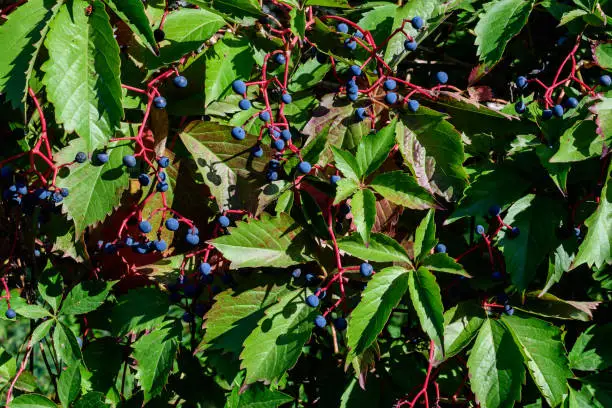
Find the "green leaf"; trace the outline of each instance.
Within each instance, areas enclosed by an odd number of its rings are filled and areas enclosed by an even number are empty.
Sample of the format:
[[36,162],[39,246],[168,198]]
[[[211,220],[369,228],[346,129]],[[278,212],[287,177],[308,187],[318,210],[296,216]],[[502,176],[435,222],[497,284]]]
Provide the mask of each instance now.
[[[231,135],[232,127],[220,125],[212,122],[195,121],[187,125],[180,136],[187,149],[192,155],[205,182],[215,197],[219,208],[225,209],[240,208],[254,211],[257,207],[257,196],[252,192],[267,183],[264,172],[266,164],[266,160],[253,158],[250,149],[257,141],[257,136],[247,134],[244,141],[238,143]],[[270,148],[263,143],[264,157],[270,157]]]
[[357,149],[356,158],[362,173],[360,176],[368,176],[378,169],[387,158],[391,150],[395,144],[395,132],[397,121],[393,120],[391,123],[375,133],[369,133],[362,138]]
[[525,380],[525,370],[523,366],[523,358],[510,333],[500,322],[488,318],[482,325],[471,352],[467,364],[470,376],[471,387],[482,408],[501,408],[514,406],[514,402],[520,400],[521,387]]
[[337,8],[350,8],[350,5],[349,5],[347,0],[306,0],[306,1],[303,6],[319,6]]
[[[347,341],[351,356],[359,356],[374,342],[383,329],[393,310],[398,304],[408,287],[408,271],[401,267],[388,267],[376,273],[368,283],[357,306],[350,315],[347,333]],[[347,360],[352,359],[348,356]]]
[[271,305],[277,302],[279,296],[283,294],[287,289],[286,285],[280,285],[272,281],[258,280],[254,281],[252,287],[224,291],[215,297],[215,302],[205,317],[205,325],[206,331],[199,349],[210,347],[239,355],[245,339],[257,326],[258,321],[264,316],[264,311]]
[[305,11],[301,10],[296,7],[290,11],[290,15],[291,31],[297,36],[301,39],[303,39],[305,34],[306,24],[306,18]]
[[225,408],[276,408],[282,405],[293,401],[293,397],[282,392],[270,389],[259,382],[248,387],[244,392],[237,395],[237,401],[232,404],[226,403]]
[[111,407],[111,405],[105,403],[106,398],[104,394],[100,392],[89,392],[83,396],[74,404],[74,408],[100,408]]
[[578,120],[575,124],[568,129],[561,135],[559,149],[550,159],[550,163],[561,163],[576,162],[599,156],[601,153],[604,142],[603,138],[597,134],[597,125],[594,121],[588,120]]
[[265,311],[265,316],[261,318],[257,326],[244,342],[244,348],[240,356],[242,361],[241,368],[246,369],[245,383],[249,384],[258,381],[272,382],[281,378],[285,372],[295,365],[302,351],[303,346],[311,335],[315,317],[318,313],[317,308],[312,308],[306,304],[305,299],[307,294],[306,290],[298,292],[287,292],[280,298],[278,303],[271,306]]
[[54,402],[43,396],[38,394],[23,394],[13,399],[7,407],[14,408],[57,408],[57,406]]
[[512,237],[508,231],[502,230],[499,236],[499,247],[504,255],[507,273],[509,273],[513,282],[519,290],[525,290],[535,275],[537,267],[545,260],[547,255],[557,244],[556,232],[563,212],[559,201],[548,197],[529,194],[516,202],[510,207],[504,220],[505,224],[520,228],[520,234],[516,237]]
[[42,340],[43,338],[47,336],[55,322],[54,320],[50,319],[42,322],[37,326],[32,334],[32,343],[35,344]]
[[536,291],[526,293],[524,302],[519,298],[512,304],[515,309],[545,317],[550,318],[565,319],[569,319],[581,321],[589,321],[593,319],[593,310],[596,310],[600,303],[596,301],[585,302],[566,300],[561,299],[549,293],[542,294],[540,291]]
[[587,234],[579,248],[578,253],[573,263],[572,269],[585,263],[591,268],[594,264],[597,268],[601,268],[605,264],[612,264],[612,170],[609,174],[605,185],[601,192],[601,196],[599,204],[596,211],[583,222],[588,228]]
[[351,205],[353,217],[353,221],[355,224],[357,231],[366,245],[369,245],[370,234],[376,218],[376,199],[373,193],[368,189],[361,190],[358,190],[353,196],[351,200]]
[[60,313],[64,315],[74,315],[85,314],[95,310],[103,304],[115,282],[106,282],[98,280],[89,280],[78,283],[69,293],[64,301],[60,310]]
[[[92,14],[87,16],[84,10],[91,4],[84,0],[68,0],[51,23],[45,45],[49,51],[49,60],[41,67],[46,73],[43,79],[47,92],[48,99],[53,103],[57,122],[63,124],[65,132],[75,132],[86,141],[86,150],[90,152],[108,142],[123,116],[121,83],[119,49],[103,3],[98,0],[94,0]],[[70,38],[70,47],[66,46],[66,38]]]
[[334,202],[334,205],[338,205],[341,202],[347,199],[354,194],[359,187],[358,182],[352,179],[348,178],[343,178],[337,183],[336,190],[336,194]]
[[502,320],[513,336],[524,357],[526,364],[535,383],[546,400],[552,406],[558,406],[563,400],[568,388],[567,379],[573,376],[569,369],[568,362],[563,344],[561,340],[561,333],[560,329],[545,321],[534,318],[525,318],[517,315],[509,316],[502,315]]
[[21,5],[7,16],[9,17],[0,28],[0,44],[3,44],[2,56],[0,60],[0,91],[6,95],[6,100],[11,102],[14,109],[21,109],[27,96],[28,83],[43,39],[47,32],[50,23],[59,9],[59,3],[54,0],[32,0]]
[[612,98],[608,97],[604,97],[601,101],[593,105],[590,109],[593,112],[597,115],[596,122],[598,126],[597,132],[607,145],[611,144],[612,138]]
[[580,334],[568,356],[571,368],[583,371],[589,371],[604,370],[612,366],[612,347],[609,340],[612,336],[612,323],[601,326],[592,325],[585,331]]
[[383,173],[376,176],[370,185],[375,191],[385,198],[394,203],[407,208],[420,210],[431,208],[436,206],[434,199],[427,190],[420,186],[414,177],[402,171],[394,171]]
[[181,327],[179,322],[175,320],[167,323],[166,325],[140,337],[133,345],[133,356],[136,361],[137,376],[140,384],[144,392],[144,403],[148,402],[154,397],[160,394],[166,384],[175,359],[181,334]]
[[316,58],[312,58],[299,64],[292,76],[288,86],[288,90],[293,93],[294,93],[308,89],[320,83],[329,71],[332,65],[328,63],[322,64],[319,63]]
[[[459,302],[458,304],[444,313],[444,359],[449,359],[458,354],[471,343],[478,333],[486,318],[486,315],[481,305],[474,302],[466,302]],[[441,357],[437,356],[436,360],[441,361]]]
[[63,406],[68,407],[79,395],[81,388],[81,366],[80,362],[76,362],[69,365],[61,374],[57,383],[57,390],[59,398]]
[[[69,189],[70,195],[63,200],[62,210],[74,221],[76,236],[80,236],[87,226],[94,225],[103,220],[119,205],[122,194],[129,186],[129,177],[122,163],[123,156],[133,152],[132,148],[126,143],[116,142],[109,144],[110,149],[108,150],[109,160],[106,164],[100,165],[91,161],[71,167],[67,175],[58,177],[58,185]],[[86,143],[81,140],[77,140],[58,153],[57,158],[66,158],[66,162],[72,162],[77,152],[86,149]]]
[[302,232],[302,228],[287,214],[282,213],[275,217],[264,213],[260,220],[253,220],[238,222],[236,227],[229,227],[230,234],[219,237],[211,241],[212,245],[223,254],[225,258],[231,261],[231,268],[235,269],[247,267],[286,267],[305,262],[310,258],[305,251],[305,247],[307,240],[306,234]]
[[561,26],[565,25],[574,20],[577,18],[581,17],[588,14],[588,12],[584,10],[578,9],[574,9],[570,11],[565,13],[564,13],[560,20],[559,25],[560,26]]
[[62,279],[61,273],[50,263],[49,263],[38,280],[38,289],[41,296],[53,309],[55,311],[57,311],[63,296]]
[[593,405],[599,408],[609,407],[612,403],[612,375],[608,372],[601,372],[603,373],[594,374],[582,379],[583,384],[583,389],[585,388],[593,397]]
[[358,183],[363,174],[359,164],[354,156],[348,151],[331,146],[331,149],[333,153],[336,168],[341,171],[344,176]]
[[151,50],[157,50],[157,43],[154,37],[153,31],[150,24],[144,8],[143,2],[140,0],[103,0],[115,13],[124,22],[129,26],[131,30],[143,40],[143,42],[147,43]]
[[612,70],[612,43],[605,42],[597,44],[593,49],[593,55],[596,62],[599,66],[603,68],[608,70]]
[[234,80],[239,79],[249,79],[254,62],[253,54],[248,41],[245,39],[238,39],[228,34],[219,41],[206,52],[205,91],[205,100],[206,106],[213,102],[222,98],[232,92],[231,85]]
[[411,300],[419,318],[423,331],[432,339],[438,348],[442,348],[443,344],[444,328],[444,311],[439,286],[434,275],[430,271],[423,267],[419,267],[418,270],[410,273],[409,282],[409,288]]
[[381,387],[380,384],[375,377],[368,379],[368,386],[364,389],[361,388],[358,378],[352,378],[349,384],[341,396],[339,408],[365,408],[379,406],[380,402]]
[[37,305],[33,305],[23,304],[24,305],[15,306],[14,308],[15,312],[20,315],[29,319],[38,319],[46,317],[50,317],[52,315],[48,311],[41,306]]
[[369,246],[366,247],[362,239],[359,234],[355,233],[348,237],[343,238],[338,241],[338,247],[351,255],[361,259],[377,262],[401,262],[410,263],[410,260],[404,248],[392,238],[383,234],[375,233],[370,236]]
[[435,216],[435,210],[431,209],[420,223],[415,232],[415,235],[413,248],[414,258],[418,259],[429,254],[436,244],[437,240],[435,237],[436,233]]
[[424,258],[421,265],[429,270],[459,275],[471,278],[471,276],[464,270],[463,266],[445,253],[435,253]]
[[300,197],[302,213],[307,224],[316,235],[317,236],[327,240],[330,236],[329,235],[328,226],[324,217],[322,210],[314,198],[309,194],[300,194]]
[[153,288],[137,288],[118,298],[118,303],[114,306],[110,317],[113,334],[120,338],[130,332],[137,333],[144,330],[150,330],[160,325],[163,321],[169,309],[168,295],[166,293]]
[[57,355],[64,363],[68,365],[80,360],[82,357],[80,349],[76,337],[70,328],[63,323],[58,321],[55,327],[53,335],[53,341]]
[[475,29],[476,36],[477,54],[486,66],[491,67],[494,65],[502,58],[505,48],[512,38],[518,34],[526,23],[534,5],[534,0],[495,0],[484,5],[485,13],[479,15],[479,19]]

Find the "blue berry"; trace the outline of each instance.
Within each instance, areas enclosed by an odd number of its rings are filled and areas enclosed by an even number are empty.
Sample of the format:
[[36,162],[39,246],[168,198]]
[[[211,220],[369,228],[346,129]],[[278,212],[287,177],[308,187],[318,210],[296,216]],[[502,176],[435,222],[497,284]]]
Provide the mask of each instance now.
[[361,39],[365,38],[364,37],[364,34],[360,31],[356,31],[353,36],[356,38]]
[[398,98],[397,94],[393,92],[390,92],[385,95],[385,101],[389,104],[394,104],[396,103]]
[[75,157],[75,161],[78,163],[82,163],[81,164],[87,161],[87,154],[83,152],[78,152]]
[[251,150],[251,153],[254,157],[259,158],[263,156],[263,149],[259,146],[253,146]]
[[335,328],[341,331],[345,330],[347,327],[347,323],[346,319],[342,317],[339,317],[334,320],[334,324]]
[[243,128],[239,127],[234,127],[231,132],[232,137],[237,140],[242,140],[245,138],[246,134]]
[[306,161],[303,161],[299,163],[298,168],[299,172],[300,172],[303,174],[307,174],[311,171],[312,167],[310,163]]
[[563,116],[564,112],[564,108],[560,105],[555,105],[552,110],[553,111],[553,115],[559,118],[560,118]]
[[498,216],[501,212],[501,207],[497,205],[491,205],[493,206],[489,207],[488,211],[491,216]]
[[252,106],[251,102],[247,99],[242,99],[239,103],[239,108],[243,110],[247,110],[251,108]]
[[199,270],[202,275],[209,275],[211,272],[211,266],[209,263],[203,262],[200,265]]
[[43,188],[38,188],[34,193],[36,198],[40,200],[45,200],[49,198],[51,194],[48,190],[46,190]]
[[288,93],[283,93],[281,97],[282,102],[286,104],[288,104],[292,103],[292,96]]
[[148,233],[152,231],[152,227],[149,221],[144,220],[139,223],[139,230],[144,233]]
[[269,171],[267,174],[267,179],[272,182],[278,180],[278,173],[275,171]]
[[234,80],[232,84],[232,89],[238,94],[244,94],[246,91],[247,87],[245,83],[241,80]]
[[411,23],[414,29],[419,30],[423,27],[424,23],[422,18],[420,16],[416,16],[412,18]]
[[160,157],[157,160],[158,165],[162,168],[165,168],[169,166],[170,164],[170,160],[168,157],[164,156]]
[[517,227],[513,227],[510,234],[512,238],[513,237],[518,237],[516,236],[520,235],[520,229]]
[[194,318],[192,314],[188,312],[185,312],[182,317],[182,320],[186,323],[192,323],[194,320]]
[[165,223],[166,228],[171,231],[177,231],[179,228],[180,224],[178,220],[174,218],[169,218]]
[[397,84],[395,80],[391,79],[387,79],[384,83],[383,85],[385,90],[390,91],[394,90],[397,86]]
[[372,265],[368,263],[362,263],[359,268],[360,274],[364,277],[368,277],[372,275],[373,269]]
[[509,316],[513,315],[514,311],[514,310],[509,304],[505,304],[504,306],[504,310],[506,314],[511,315]]
[[127,167],[132,168],[136,166],[136,158],[132,155],[125,155],[123,158],[123,164]]
[[355,84],[348,84],[346,90],[348,95],[349,94],[358,94],[359,90],[358,86]]
[[339,23],[336,27],[337,31],[343,33],[348,33],[349,28],[347,24],[345,23]]
[[[53,193],[51,197],[52,199],[55,203],[59,203],[62,202],[64,197],[60,194],[62,193],[56,191],[56,192]],[[20,202],[20,201],[21,200],[17,201]]]
[[417,42],[413,40],[405,40],[404,45],[405,49],[408,51],[415,51],[417,48]]
[[547,120],[551,118],[553,115],[553,111],[550,109],[544,109],[542,113],[542,118],[543,120]]
[[578,106],[579,102],[576,98],[572,97],[571,97],[567,99],[566,104],[568,108],[575,108]]
[[298,279],[301,275],[301,269],[297,268],[296,269],[292,271],[292,274],[293,278]]
[[28,189],[26,185],[22,183],[17,183],[16,185],[17,189],[17,193],[22,195],[26,195],[28,193]]
[[134,239],[131,237],[129,236],[125,238],[124,242],[126,246],[131,247],[133,244],[134,246]]
[[350,204],[344,203],[340,206],[339,211],[342,215],[346,215],[350,213],[351,211],[351,206],[349,205]]
[[527,78],[523,76],[518,76],[515,82],[515,83],[517,87],[523,89],[527,87],[528,83]]
[[314,322],[315,322],[315,325],[319,328],[324,328],[326,325],[326,318],[321,315],[317,315]]
[[491,276],[493,280],[500,280],[502,278],[502,274],[501,272],[496,270],[497,271],[493,271]]
[[477,234],[481,235],[485,233],[485,229],[482,225],[478,225],[477,224],[476,229]]
[[284,129],[281,133],[280,135],[281,137],[284,141],[288,141],[290,140],[292,136],[290,130],[286,129]]
[[317,296],[313,295],[309,295],[306,299],[306,301],[307,305],[314,308],[318,306],[320,302],[320,300]]
[[357,65],[352,65],[349,69],[350,74],[354,76],[360,76],[362,72],[361,68]]
[[98,153],[96,156],[96,158],[99,163],[104,164],[108,162],[109,161],[109,157],[107,153],[101,152],[103,153]]
[[157,191],[162,193],[168,191],[169,187],[168,183],[164,182],[161,182],[156,185],[156,189]]
[[344,46],[348,49],[352,51],[356,49],[357,45],[356,41],[352,40],[349,38],[347,38],[344,42]]
[[277,64],[284,65],[286,61],[284,54],[280,53],[278,54],[276,54],[274,58]]
[[357,101],[359,94],[357,93],[347,93],[349,100],[353,102]]
[[271,120],[270,114],[268,111],[264,111],[259,114],[259,119],[263,121],[263,122],[267,122]]
[[157,240],[153,243],[155,250],[161,252],[167,249],[167,243],[163,240]]
[[446,73],[447,72],[441,71],[437,73],[436,74],[436,79],[438,83],[442,84],[446,84],[448,81],[448,74]]
[[188,81],[186,77],[179,75],[173,78],[173,84],[178,88],[183,88],[187,87],[188,83]]
[[189,234],[199,235],[199,231],[197,227],[191,227],[193,228],[189,228],[188,231]]
[[162,109],[166,107],[167,106],[167,102],[165,98],[161,96],[158,96],[154,98],[153,102],[155,107],[159,109]]
[[440,243],[436,245],[435,250],[436,253],[446,253],[447,249],[445,245],[446,244]]
[[230,225],[230,221],[228,217],[223,215],[218,217],[218,222],[221,227],[226,228]]
[[16,313],[14,309],[10,308],[8,308],[5,314],[6,318],[10,319],[14,319],[16,317]]
[[418,101],[414,100],[409,100],[408,103],[408,107],[409,111],[413,112],[413,113],[417,112],[418,109],[420,105]]
[[164,181],[166,181],[167,176],[165,172],[164,171],[160,171],[158,174],[158,179],[163,182]]
[[609,87],[612,83],[612,78],[608,75],[602,75],[601,77],[600,75],[599,81],[602,86]]
[[524,102],[522,101],[518,101],[515,105],[515,109],[516,113],[521,114],[525,112],[526,108],[526,106]]
[[341,179],[341,177],[337,175],[332,175],[330,178],[330,183],[334,185],[338,185],[337,184]]
[[69,189],[67,188],[61,188],[59,191],[59,192],[62,196],[63,197],[65,198],[69,196]]
[[579,227],[575,227],[574,230],[574,234],[576,237],[580,237],[581,233],[581,229]]
[[305,275],[305,278],[306,282],[310,284],[315,282],[316,281],[316,277],[313,274],[309,273]]
[[277,149],[275,150],[281,151],[285,148],[285,144],[284,140],[280,139],[275,139],[277,140],[273,140],[272,144],[272,148]]
[[186,240],[189,244],[194,246],[198,244],[199,242],[199,236],[195,234],[187,234],[186,236]]
[[356,109],[355,114],[358,119],[360,121],[365,119],[366,115],[366,109],[362,107]]
[[150,179],[148,175],[143,173],[139,175],[138,180],[142,187],[143,186],[148,186],[150,183]]

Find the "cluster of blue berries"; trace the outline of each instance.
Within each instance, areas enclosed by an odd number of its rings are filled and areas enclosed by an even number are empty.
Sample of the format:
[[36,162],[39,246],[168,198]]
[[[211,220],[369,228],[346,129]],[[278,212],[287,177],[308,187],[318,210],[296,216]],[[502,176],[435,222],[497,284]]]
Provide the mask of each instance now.
[[49,201],[53,203],[61,203],[69,194],[69,188],[46,188],[40,187],[34,190],[29,189],[26,178],[13,174],[13,170],[8,166],[4,166],[0,171],[0,178],[9,185],[3,190],[3,199],[18,205],[23,205],[25,209],[32,209],[34,205],[40,204],[42,202]]

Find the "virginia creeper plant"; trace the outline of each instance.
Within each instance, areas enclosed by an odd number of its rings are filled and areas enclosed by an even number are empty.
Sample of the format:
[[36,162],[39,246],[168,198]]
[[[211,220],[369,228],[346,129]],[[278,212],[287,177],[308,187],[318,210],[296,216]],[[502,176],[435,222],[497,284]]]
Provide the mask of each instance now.
[[0,0],[0,192],[0,399],[6,407],[297,407],[612,407],[612,351],[609,301],[612,297],[612,79],[611,5],[608,1],[462,0],[355,1],[347,0]]

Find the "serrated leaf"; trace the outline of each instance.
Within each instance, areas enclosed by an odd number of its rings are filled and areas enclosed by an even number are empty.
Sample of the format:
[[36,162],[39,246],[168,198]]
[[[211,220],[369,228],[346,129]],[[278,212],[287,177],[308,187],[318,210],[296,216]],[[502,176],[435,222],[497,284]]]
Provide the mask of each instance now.
[[612,70],[612,43],[607,42],[603,42],[596,45],[593,49],[593,56],[597,64],[601,67],[608,70]]
[[524,301],[518,300],[512,304],[515,309],[523,311],[548,318],[567,319],[582,321],[589,321],[593,319],[593,311],[597,309],[601,302],[595,301],[584,301],[586,302],[566,300],[559,298],[549,293],[542,294],[540,291],[526,292]]
[[578,120],[576,123],[564,132],[559,139],[560,144],[559,149],[550,159],[550,163],[564,163],[582,161],[600,155],[604,141],[602,137],[597,134],[597,125],[595,121],[587,120]]
[[39,305],[35,305],[23,304],[24,305],[15,306],[14,309],[18,314],[29,319],[38,319],[52,316],[46,309]]
[[81,397],[81,398],[74,403],[74,408],[99,408],[112,407],[105,402],[106,398],[104,394],[100,392],[89,392]]
[[459,353],[472,342],[478,333],[480,328],[486,319],[486,316],[482,307],[477,303],[465,301],[458,304],[444,313],[444,357],[440,356],[439,349],[436,350],[436,360],[440,361],[449,359]]
[[432,339],[438,348],[442,349],[443,345],[444,329],[444,319],[443,314],[444,310],[440,293],[440,289],[435,277],[430,271],[423,267],[419,267],[416,271],[410,273],[409,280],[409,288],[411,300],[419,318],[423,331]]
[[246,369],[245,383],[249,384],[258,381],[271,382],[277,380],[288,370],[295,365],[302,351],[303,346],[310,336],[314,325],[314,319],[318,312],[316,308],[312,308],[305,303],[307,291],[300,292],[288,292],[280,298],[278,303],[274,304],[265,311],[265,316],[261,318],[257,326],[244,342],[244,348],[240,356],[242,361],[241,368]]
[[300,194],[302,214],[308,226],[317,236],[327,240],[329,236],[328,226],[323,214],[323,212],[316,200],[309,194]]
[[534,5],[534,0],[495,0],[484,5],[485,12],[479,15],[479,19],[475,28],[476,38],[475,42],[478,47],[477,54],[482,62],[491,67],[497,63],[502,57],[505,49],[507,45],[514,36],[518,34],[526,23]]
[[66,297],[61,306],[60,313],[64,315],[72,315],[85,314],[95,310],[103,304],[111,289],[116,282],[106,282],[98,280],[89,280],[87,281],[83,281],[73,287]]
[[592,325],[585,331],[580,334],[568,356],[571,368],[583,371],[589,371],[604,370],[612,366],[612,347],[609,340],[612,336],[612,323],[601,326]]
[[6,100],[11,102],[13,108],[18,109],[22,108],[27,95],[28,82],[44,37],[47,32],[49,24],[53,19],[59,8],[58,2],[53,0],[32,0],[21,5],[7,16],[9,17],[0,28],[0,44],[3,44],[3,51],[0,60],[0,91],[6,95]]
[[288,90],[293,93],[294,93],[308,89],[320,83],[331,68],[331,64],[328,63],[320,64],[315,57],[299,64],[292,76],[288,86]]
[[66,364],[72,364],[73,362],[80,361],[82,357],[80,348],[76,337],[70,328],[63,323],[58,321],[55,327],[53,335],[53,343],[58,357]]
[[583,222],[588,228],[587,233],[580,247],[572,265],[572,269],[585,263],[591,268],[594,264],[597,268],[601,268],[605,264],[612,264],[612,172],[609,174],[605,185],[601,192],[601,196],[599,204],[596,211]]
[[509,316],[503,315],[502,320],[513,336],[523,355],[532,378],[548,403],[553,407],[559,405],[566,395],[568,386],[567,379],[573,376],[570,370],[564,347],[561,341],[561,333],[560,329],[547,322],[534,318],[525,318],[517,315]]
[[55,322],[54,320],[50,319],[40,323],[35,329],[32,334],[32,344],[35,344],[42,340],[43,338],[47,336]]
[[397,305],[408,288],[408,271],[401,267],[388,267],[376,273],[368,283],[357,306],[350,315],[347,332],[348,346],[350,350],[351,356],[359,356],[374,342],[383,329],[393,310]]
[[311,258],[305,252],[307,237],[300,226],[287,214],[282,213],[275,217],[263,213],[261,220],[253,220],[238,222],[236,227],[229,227],[230,234],[211,240],[212,245],[223,254],[225,258],[231,261],[231,268],[235,269],[247,267],[286,267],[305,262]]
[[467,362],[470,376],[471,388],[483,408],[501,408],[514,406],[515,401],[520,400],[521,387],[525,380],[525,370],[523,366],[523,358],[510,333],[500,322],[492,319],[486,319],[480,330]]
[[436,253],[428,256],[423,259],[421,265],[429,270],[434,271],[442,272],[459,275],[470,278],[472,277],[464,270],[463,266],[445,253]]
[[348,178],[342,178],[337,184],[336,190],[336,194],[334,202],[334,206],[345,200],[355,193],[359,186],[358,182],[352,179]]
[[[132,148],[128,144],[121,142],[110,143],[108,152],[109,160],[105,165],[89,162],[73,166],[63,178],[61,173],[57,182],[60,187],[68,188],[70,195],[63,200],[62,209],[74,222],[76,236],[80,236],[87,227],[102,221],[119,205],[122,194],[128,187],[129,177],[122,163],[122,157],[133,152]],[[66,161],[72,161],[77,151],[86,150],[84,141],[77,140],[61,151],[57,157],[65,157],[72,156]]]
[[348,237],[343,238],[338,241],[338,247],[351,255],[361,259],[377,262],[402,262],[411,263],[406,250],[396,241],[390,237],[379,233],[371,234],[369,244],[367,248],[359,234],[355,233]]
[[118,298],[118,303],[114,306],[110,317],[113,334],[120,338],[130,332],[137,333],[144,330],[149,330],[154,328],[162,323],[168,311],[169,307],[168,295],[166,293],[153,288],[137,288]]
[[68,407],[77,397],[81,389],[81,374],[80,372],[81,366],[80,362],[74,362],[67,367],[61,374],[57,383],[57,392],[61,402],[64,407]]
[[[193,157],[205,183],[209,187],[217,202],[219,208],[225,209],[240,208],[255,211],[257,207],[257,196],[252,192],[267,183],[264,174],[266,163],[264,159],[253,158],[250,148],[257,143],[257,137],[249,134],[242,142],[237,142],[231,135],[232,127],[220,125],[212,122],[194,121],[189,124],[180,135],[181,139]],[[263,143],[264,157],[270,157],[270,148]]]
[[305,34],[306,24],[306,18],[305,11],[295,7],[290,12],[290,16],[291,30],[293,34],[297,36],[301,39],[303,39]]
[[395,132],[397,121],[393,120],[391,123],[375,133],[369,133],[362,138],[357,149],[356,158],[361,170],[360,177],[369,175],[378,169],[387,158],[391,150],[395,144]]
[[206,52],[205,91],[205,100],[206,106],[213,102],[218,100],[232,92],[231,85],[234,80],[239,79],[249,79],[254,62],[251,49],[248,41],[244,39],[238,39],[228,34],[225,36]]
[[23,394],[13,399],[7,407],[14,408],[57,408],[57,406],[54,402],[43,396],[38,394]]
[[357,231],[360,235],[364,243],[368,246],[371,231],[375,221],[376,213],[376,199],[373,193],[368,189],[359,189],[353,196],[351,200],[351,205],[353,217],[353,221],[355,224]]
[[[49,60],[41,67],[46,74],[43,79],[47,92],[48,99],[53,103],[57,122],[62,124],[67,132],[75,132],[86,141],[86,150],[90,152],[108,142],[123,116],[121,83],[119,49],[103,3],[98,0],[93,1],[93,12],[88,16],[84,11],[91,4],[84,0],[68,0],[51,23],[49,33],[45,41],[45,45],[49,51]],[[66,46],[67,37],[71,42],[71,47]]]
[[434,198],[430,195],[428,191],[419,185],[415,178],[408,174],[402,171],[393,171],[391,172],[383,173],[376,176],[370,185],[374,190],[389,201],[407,208],[420,210],[431,208],[436,206]]
[[144,401],[145,403],[161,393],[166,383],[174,362],[181,334],[181,329],[179,321],[174,320],[167,323],[166,325],[140,337],[133,345],[133,356],[136,361],[136,366],[139,382],[144,392]]
[[349,5],[347,0],[306,0],[306,1],[303,6],[319,6],[337,8],[350,8],[350,5]]
[[558,240],[555,233],[563,214],[559,201],[543,196],[529,194],[516,202],[509,208],[507,214],[504,218],[504,223],[520,229],[520,234],[516,237],[511,236],[507,230],[501,230],[499,237],[499,247],[504,255],[507,272],[519,290],[525,290],[535,275],[536,270],[552,249],[556,247]]
[[[273,390],[261,384],[257,383],[250,386],[242,393],[236,392],[236,401],[227,401],[225,408],[276,408],[294,400],[291,396],[279,391]],[[238,390],[238,388],[234,388],[233,392]]]
[[143,2],[140,0],[104,0],[105,3],[120,17],[122,21],[126,23],[134,33],[140,37],[148,46],[152,50],[157,50],[157,43],[154,37],[153,31],[150,24],[144,8]]
[[363,174],[359,164],[354,156],[348,151],[331,146],[331,149],[333,153],[335,165],[338,170],[346,177],[358,183]]
[[50,261],[38,281],[38,290],[44,300],[51,306],[54,311],[57,311],[63,295],[62,278],[61,274],[58,269],[54,268]]
[[561,26],[565,25],[574,20],[577,18],[581,17],[588,14],[588,12],[584,10],[580,9],[573,9],[563,14],[558,25]]
[[417,259],[427,255],[433,249],[437,242],[436,236],[435,214],[435,210],[431,209],[420,223],[415,232],[415,235],[413,248],[414,258]]

